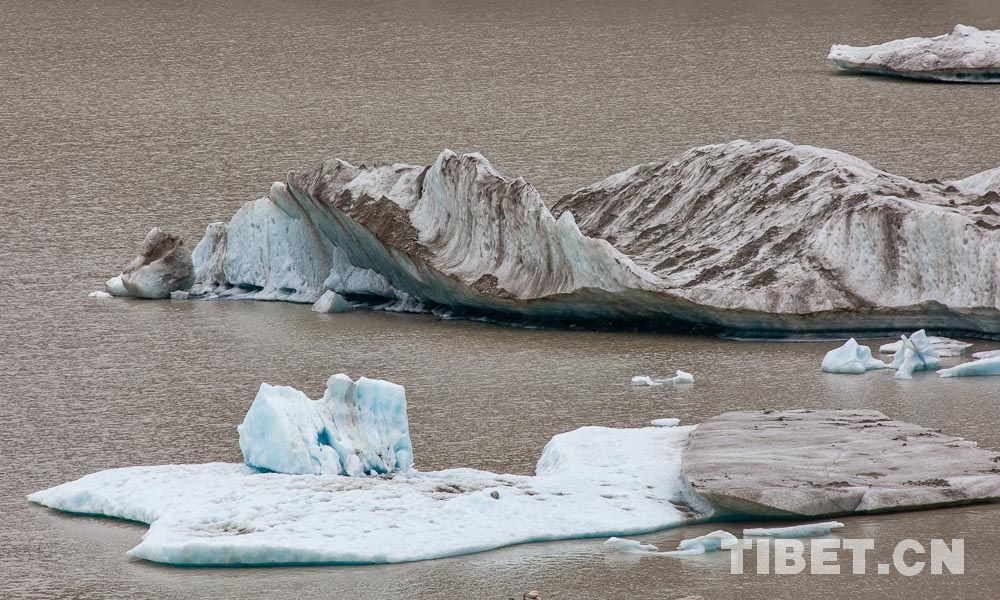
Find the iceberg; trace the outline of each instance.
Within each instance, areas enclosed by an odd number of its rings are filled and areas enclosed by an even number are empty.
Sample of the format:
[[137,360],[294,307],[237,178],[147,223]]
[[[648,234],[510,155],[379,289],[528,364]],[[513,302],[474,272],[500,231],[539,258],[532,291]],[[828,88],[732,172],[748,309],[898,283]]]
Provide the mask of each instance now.
[[31,501],[59,510],[127,519],[151,524],[148,532],[129,554],[136,558],[177,565],[279,565],[392,563],[460,555],[520,543],[574,538],[634,535],[660,530],[705,517],[711,510],[688,485],[681,467],[681,456],[692,427],[623,429],[585,427],[553,437],[542,452],[534,476],[498,474],[465,468],[426,472],[410,470],[369,477],[350,477],[334,474],[300,475],[261,472],[247,465],[222,463],[133,467],[105,470],[28,496]]
[[676,418],[662,418],[658,419],[650,420],[650,424],[655,427],[674,427],[679,426],[680,420]]
[[821,364],[822,371],[830,373],[853,374],[860,374],[872,369],[881,369],[889,367],[884,362],[872,357],[871,349],[867,346],[860,346],[855,339],[851,338],[839,348],[827,352]]
[[930,341],[924,330],[919,330],[908,338],[905,335],[901,336],[901,344],[894,356],[890,368],[897,369],[893,379],[912,379],[912,372],[922,370],[936,370],[940,365],[939,356]]
[[176,236],[168,234],[157,228],[153,228],[147,235],[142,244],[139,255],[125,267],[121,275],[108,281],[106,285],[111,295],[153,299],[168,299],[171,292],[189,288],[194,282],[193,262],[190,255],[183,246],[183,242]]
[[340,295],[330,290],[326,290],[321,296],[313,305],[311,311],[322,313],[340,313],[349,311],[352,308],[349,302]]
[[949,368],[940,370],[937,372],[940,377],[956,377],[979,376],[1000,375],[1000,356],[994,356],[992,357],[980,359],[965,363]]
[[694,376],[690,373],[685,372],[681,370],[677,370],[676,375],[672,380],[674,384],[681,383],[694,383]]
[[228,223],[209,224],[193,255],[195,279],[190,297],[278,300],[313,304],[328,290],[359,306],[528,325],[615,327],[777,336],[798,332],[883,332],[923,327],[1000,336],[1000,274],[982,267],[1000,252],[1000,215],[989,206],[1000,201],[993,190],[980,194],[980,183],[965,185],[918,181],[884,172],[858,158],[835,151],[776,140],[736,141],[689,150],[669,160],[639,165],[547,204],[524,179],[503,176],[483,155],[442,152],[432,164],[356,166],[336,158],[272,184],[268,194],[241,207]]
[[697,537],[682,540],[679,544],[677,550],[663,553],[666,555],[681,556],[691,556],[700,555],[710,552],[730,548],[738,542],[738,538],[734,535],[723,530],[717,530],[710,533]]
[[639,386],[656,386],[668,383],[678,384],[681,383],[693,383],[694,379],[693,375],[678,369],[674,378],[654,379],[649,376],[644,375],[631,377],[631,384]]
[[658,552],[658,547],[654,545],[642,543],[641,541],[615,537],[611,537],[603,543],[605,547],[619,552],[636,553],[654,553]]
[[989,351],[984,351],[973,353],[972,356],[975,359],[985,359],[989,358],[1000,357],[1000,350],[991,350]]
[[288,474],[335,474],[351,476],[385,474],[412,469],[413,452],[409,434],[404,387],[386,381],[363,378],[353,381],[345,373],[329,377],[325,393],[320,400],[314,401],[295,388],[262,384],[243,422],[238,428],[239,442],[246,464],[259,469]]
[[852,71],[938,81],[980,83],[1000,83],[1000,30],[980,30],[972,26],[956,25],[951,33],[929,38],[921,37],[911,37],[870,46],[857,47],[848,45],[833,45],[827,58],[841,68]]
[[832,529],[845,527],[843,523],[835,521],[826,522],[785,527],[771,528],[751,528],[743,529],[743,535],[746,536],[784,538],[802,538],[823,536],[829,534]]
[[[933,336],[926,336],[930,344],[939,357],[951,357],[963,355],[967,349],[973,345],[973,344],[943,337]],[[879,347],[879,354],[894,354],[898,352],[904,343],[900,340],[895,342],[884,344]]]

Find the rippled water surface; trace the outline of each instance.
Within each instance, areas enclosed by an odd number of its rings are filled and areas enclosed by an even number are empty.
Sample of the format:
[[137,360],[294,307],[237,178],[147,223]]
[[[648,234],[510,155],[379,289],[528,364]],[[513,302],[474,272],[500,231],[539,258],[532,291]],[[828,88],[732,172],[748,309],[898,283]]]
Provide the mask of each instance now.
[[[551,435],[585,424],[632,426],[669,415],[692,423],[732,408],[867,407],[1000,448],[999,385],[994,379],[942,380],[926,373],[901,383],[880,372],[856,377],[824,375],[817,368],[830,343],[756,343],[678,336],[527,330],[392,314],[316,315],[303,306],[264,303],[101,301],[85,298],[130,258],[149,227],[162,224],[194,243],[208,221],[228,218],[240,203],[265,193],[270,182],[329,155],[360,162],[399,160],[428,164],[442,148],[483,152],[507,175],[523,175],[549,199],[639,162],[667,157],[696,144],[776,136],[847,151],[889,170],[913,177],[959,177],[1000,164],[1000,86],[952,86],[839,74],[823,60],[830,44],[943,33],[957,22],[1000,28],[1000,4],[989,0],[625,2],[0,2],[0,449],[6,466],[0,492],[0,596],[186,597],[516,597],[533,588],[548,598],[799,597],[996,597],[1000,508],[986,506],[847,519],[846,537],[874,537],[889,547],[904,537],[966,537],[966,576],[912,577],[731,576],[724,555],[688,560],[608,556],[594,540],[527,545],[458,558],[401,565],[345,568],[177,569],[126,558],[145,530],[141,525],[58,514],[26,503],[25,494],[104,468],[128,465],[241,459],[235,430],[261,381],[297,386],[315,395],[333,371],[384,378],[406,385],[417,464],[424,469],[464,466],[528,474]],[[679,367],[696,374],[695,386],[632,388],[632,374],[667,375]],[[663,547],[712,528],[706,524],[642,537]]]

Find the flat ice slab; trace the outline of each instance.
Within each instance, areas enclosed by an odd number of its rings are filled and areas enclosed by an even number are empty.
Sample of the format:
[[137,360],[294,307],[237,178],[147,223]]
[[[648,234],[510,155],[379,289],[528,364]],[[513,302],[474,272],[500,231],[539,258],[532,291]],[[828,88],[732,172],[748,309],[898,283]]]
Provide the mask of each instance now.
[[853,71],[942,81],[992,83],[1000,82],[1000,30],[980,30],[974,27],[957,25],[951,33],[930,38],[920,37],[911,37],[870,46],[857,47],[848,45],[833,45],[827,58],[841,68]]
[[891,420],[880,412],[867,410],[793,410],[773,411],[728,412],[698,425],[684,454],[684,468],[694,488],[720,512],[756,516],[811,516],[910,510],[1000,499],[1000,454],[974,447],[976,443],[912,424]]
[[[951,357],[963,355],[967,349],[974,344],[948,338],[935,336],[926,336],[930,345],[937,353],[941,357]],[[880,354],[894,354],[899,351],[903,344],[903,340],[881,345],[878,350]]]
[[150,530],[129,554],[138,558],[177,565],[247,565],[392,563],[466,554],[524,542],[646,533],[677,525],[705,515],[709,509],[689,487],[681,471],[681,454],[693,426],[668,428],[619,429],[587,427],[555,436],[544,449],[534,476],[504,475],[469,469],[428,472],[409,471],[378,477],[261,473],[246,465],[220,463],[121,468],[104,471],[28,496],[34,502],[60,510],[122,518],[150,523]]
[[950,368],[939,370],[937,375],[943,377],[991,376],[1000,375],[1000,356],[980,359],[958,365]]
[[803,538],[824,536],[830,533],[832,529],[845,527],[843,523],[836,521],[827,521],[829,522],[816,523],[785,527],[769,528],[748,528],[743,530],[743,536],[750,536],[782,538]]

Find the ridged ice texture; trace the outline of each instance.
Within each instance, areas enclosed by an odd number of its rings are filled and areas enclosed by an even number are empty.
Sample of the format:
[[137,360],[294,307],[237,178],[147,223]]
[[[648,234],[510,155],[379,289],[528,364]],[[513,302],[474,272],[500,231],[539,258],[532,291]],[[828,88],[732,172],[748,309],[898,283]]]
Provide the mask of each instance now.
[[681,456],[692,427],[625,429],[586,427],[555,436],[544,449],[534,476],[496,474],[472,469],[452,469],[434,472],[406,471],[390,477],[355,477],[261,473],[241,464],[170,465],[106,470],[29,496],[29,500],[60,510],[128,519],[151,524],[148,532],[129,554],[140,559],[179,565],[241,565],[393,563],[466,554],[524,542],[645,533],[706,517],[711,511],[684,479]]
[[247,464],[256,468],[287,474],[335,474],[353,476],[384,474],[411,469],[413,465],[413,452],[409,434],[404,387],[386,381],[361,378],[355,383],[345,374],[330,376],[324,396],[315,402],[300,391],[290,387],[262,384],[243,422],[238,428],[240,446]]
[[[919,182],[882,171],[857,158],[839,152],[777,140],[741,141],[692,149],[669,162],[640,165],[561,199],[553,212],[573,211],[584,234],[606,239],[664,282],[663,287],[696,303],[724,309],[793,315],[852,311],[857,324],[870,312],[872,323],[882,311],[888,321],[895,310],[923,312],[928,322],[947,305],[957,313],[937,322],[961,329],[967,316],[967,328],[997,331],[996,311],[1000,304],[1000,196],[967,194],[948,184]],[[989,323],[978,323],[975,313],[988,315]]]
[[[326,290],[382,307],[494,316],[506,320],[624,322],[645,327],[674,326],[766,334],[809,331],[894,331],[927,327],[990,335],[1000,335],[1000,253],[1000,198],[987,175],[946,183],[916,181],[886,173],[857,158],[833,151],[775,140],[739,141],[692,149],[670,161],[637,166],[560,199],[550,212],[534,189],[522,180],[503,177],[482,155],[443,152],[430,167],[395,164],[367,167],[330,159],[312,171],[290,174],[287,184],[275,183],[269,196],[245,205],[229,224],[223,241],[213,229],[196,251],[197,293],[313,302]],[[221,270],[215,257],[226,246]]]
[[904,76],[914,78],[958,82],[1000,83],[1000,30],[980,30],[974,27],[957,25],[951,33],[930,38],[914,37],[896,40],[877,45],[860,47],[845,45],[833,45],[827,58],[842,68],[855,71]]

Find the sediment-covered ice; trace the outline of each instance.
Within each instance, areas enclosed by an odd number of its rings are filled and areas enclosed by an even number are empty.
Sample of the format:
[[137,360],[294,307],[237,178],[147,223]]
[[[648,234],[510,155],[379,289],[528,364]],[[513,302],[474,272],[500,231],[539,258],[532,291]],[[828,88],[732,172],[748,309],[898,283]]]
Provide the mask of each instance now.
[[930,341],[924,330],[918,330],[909,337],[901,335],[901,345],[894,355],[890,368],[897,370],[894,379],[912,379],[913,371],[928,370],[936,370],[940,365],[940,358]]
[[324,313],[341,313],[351,310],[351,304],[342,296],[331,290],[327,290],[321,296],[313,305],[311,310],[315,312]]
[[150,530],[129,554],[143,559],[180,565],[237,565],[387,563],[436,558],[481,551],[517,543],[571,538],[633,535],[670,527],[704,516],[709,509],[690,488],[681,470],[681,455],[692,427],[625,429],[586,427],[556,436],[546,445],[533,476],[503,475],[465,468],[431,472],[407,471],[376,477],[263,473],[243,464],[170,465],[106,470],[29,496],[32,501],[60,510],[109,516],[150,523]]
[[[940,357],[951,357],[963,355],[973,344],[948,338],[935,336],[927,336],[930,345]],[[899,351],[903,344],[902,339],[895,342],[884,344],[879,347],[879,354],[894,354]]]
[[796,538],[819,537],[829,534],[832,529],[845,527],[843,523],[835,521],[824,522],[785,527],[771,528],[751,528],[743,529],[743,536],[752,536],[782,538]]
[[335,159],[274,184],[267,196],[244,205],[228,223],[210,225],[194,253],[196,281],[191,296],[284,300],[314,303],[328,289],[359,305],[521,323],[618,325],[777,336],[791,332],[886,331],[924,327],[1000,336],[1000,196],[977,185],[916,181],[884,172],[857,158],[834,151],[777,140],[737,141],[689,150],[670,160],[640,165],[565,196],[548,207],[524,179],[503,177],[482,155],[444,152],[428,167],[401,164],[357,166]]
[[989,358],[985,358],[976,360],[938,371],[939,377],[959,377],[1000,375],[1000,356],[996,356]]
[[172,291],[189,289],[194,281],[193,265],[191,257],[180,238],[153,227],[147,235],[142,244],[139,255],[128,264],[120,275],[107,282],[108,291],[113,295],[152,299],[167,299]]
[[827,352],[821,364],[822,371],[831,373],[850,374],[860,374],[872,369],[883,369],[889,366],[883,362],[872,357],[871,349],[867,346],[859,345],[855,339],[851,338],[839,348]]
[[345,373],[329,377],[325,393],[320,400],[314,401],[295,388],[262,384],[243,422],[238,428],[240,445],[246,464],[260,469],[289,474],[336,474],[353,476],[391,473],[411,469],[413,464],[413,451],[409,436],[405,392],[402,386],[387,381],[361,378],[354,382]]
[[1000,30],[980,30],[972,26],[956,25],[951,33],[929,38],[921,37],[910,37],[870,46],[833,45],[827,58],[841,68],[859,72],[952,82],[1000,83]]

